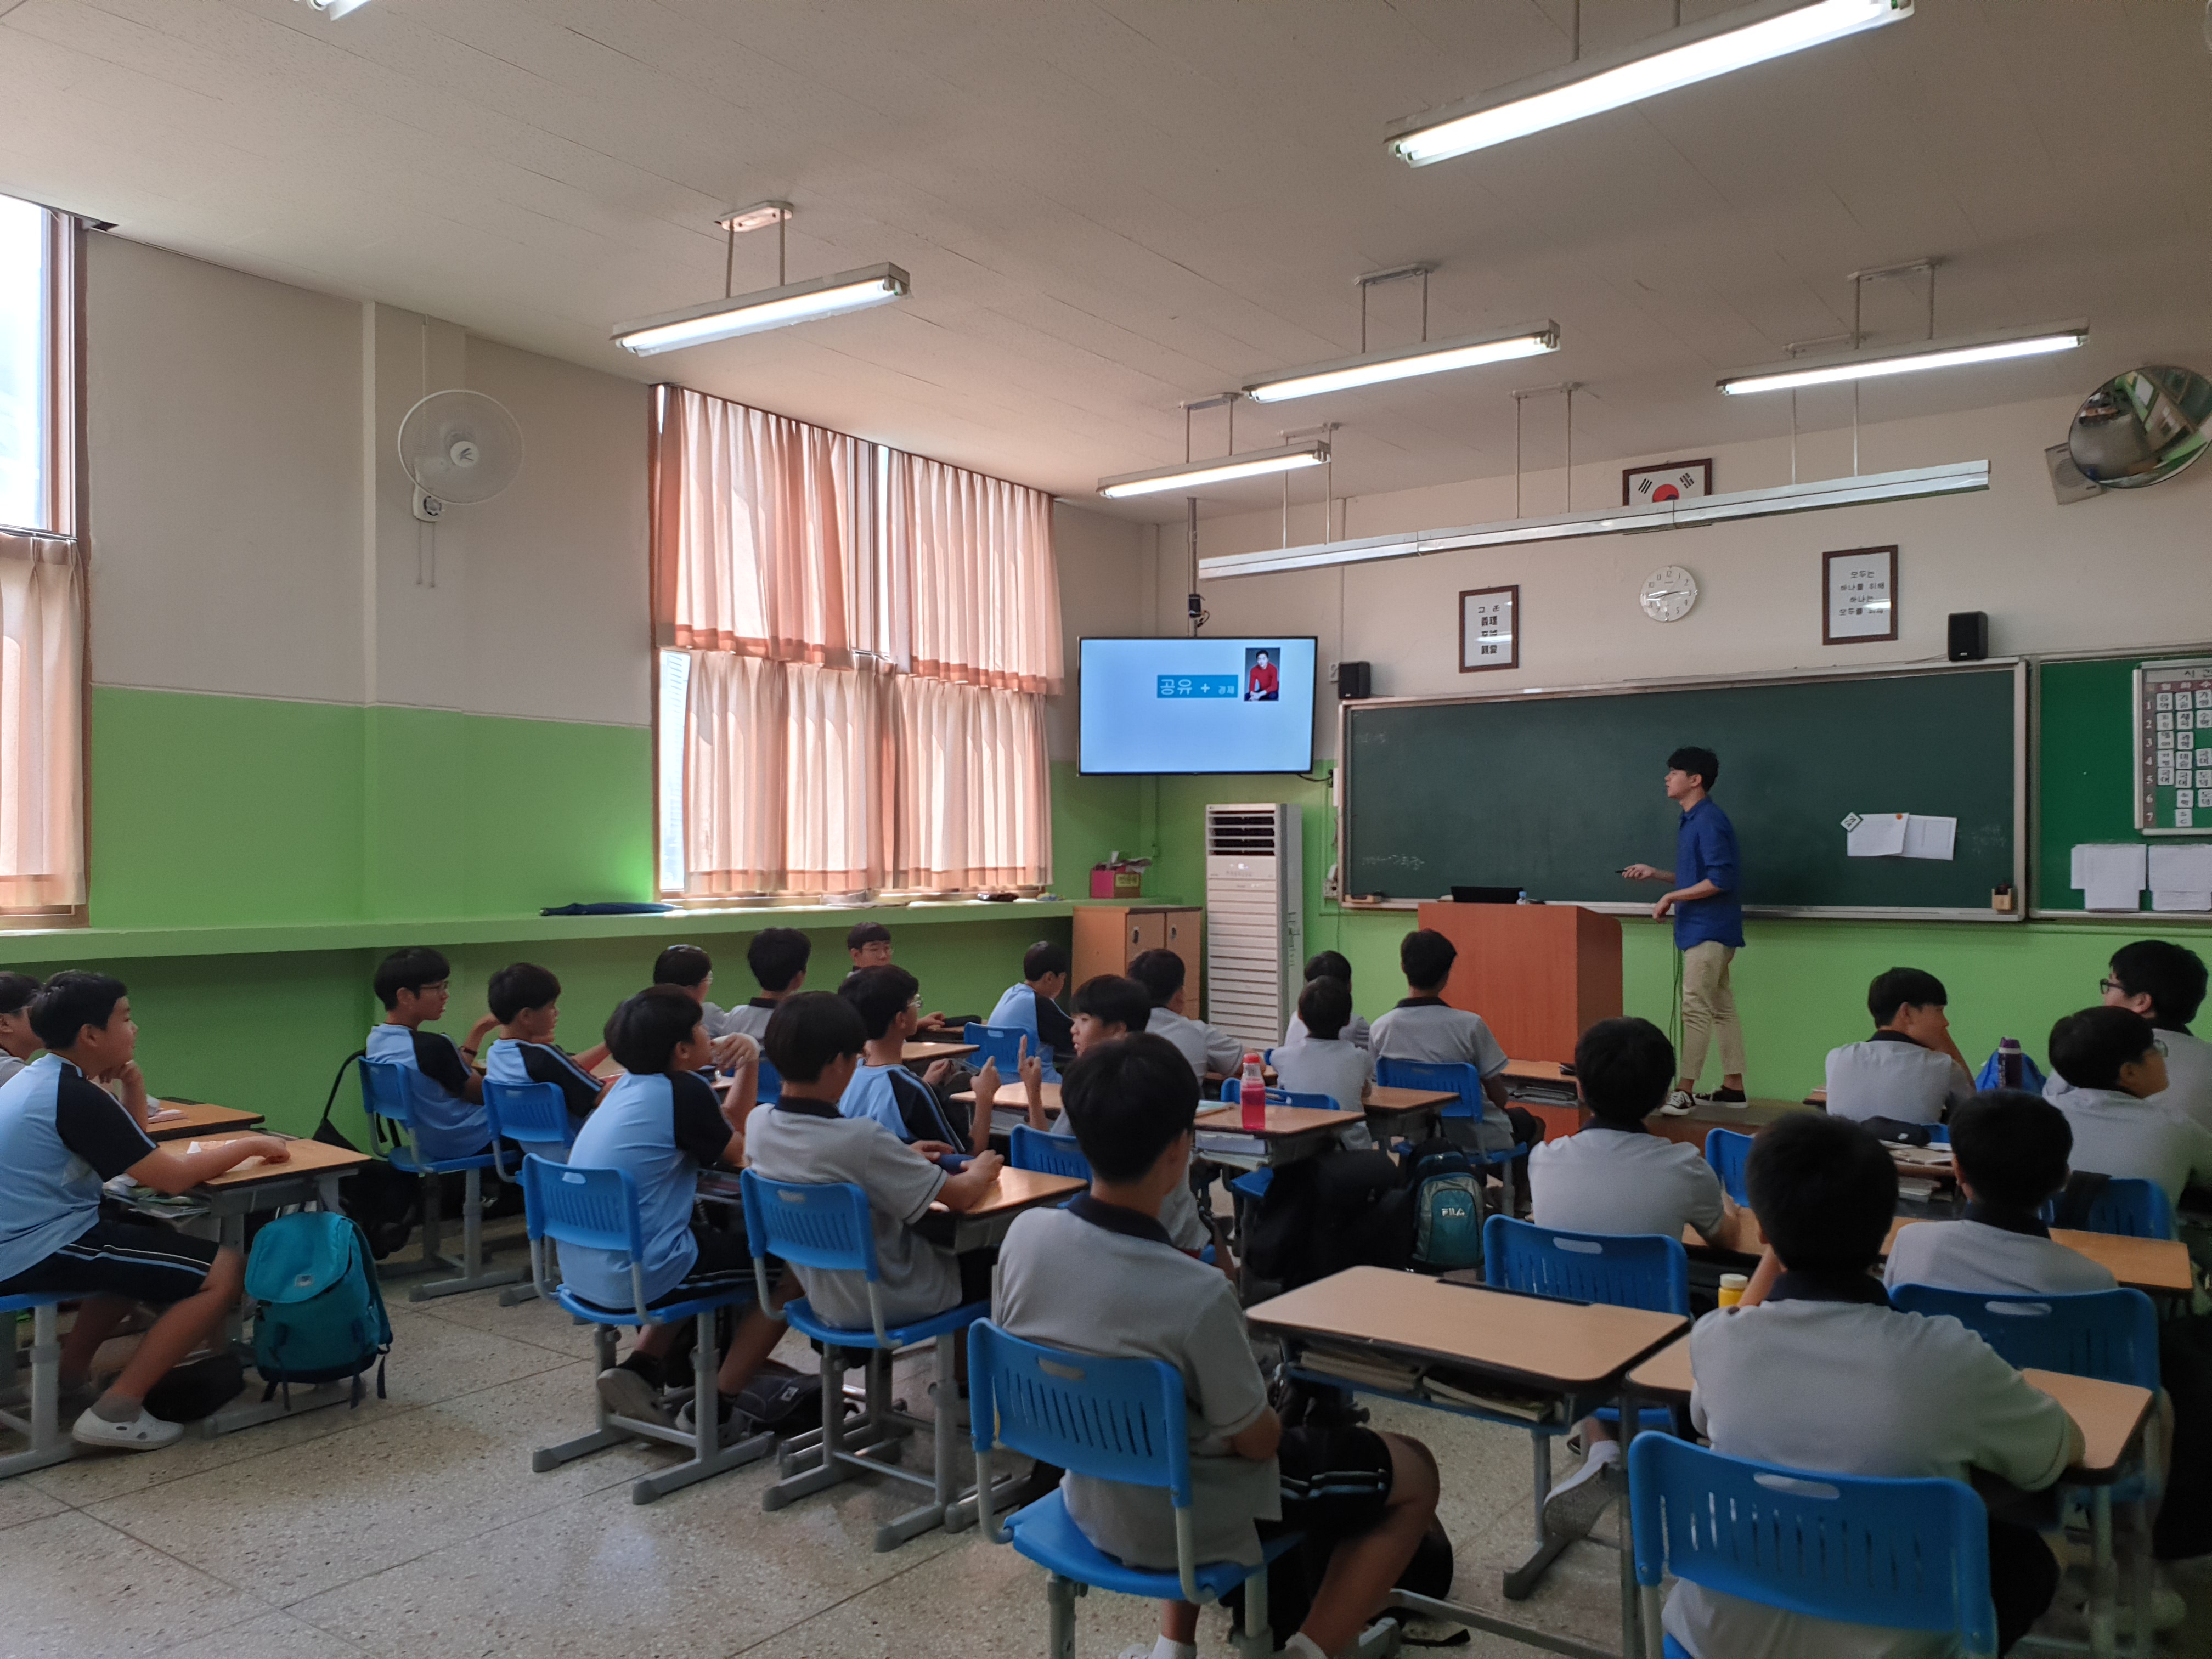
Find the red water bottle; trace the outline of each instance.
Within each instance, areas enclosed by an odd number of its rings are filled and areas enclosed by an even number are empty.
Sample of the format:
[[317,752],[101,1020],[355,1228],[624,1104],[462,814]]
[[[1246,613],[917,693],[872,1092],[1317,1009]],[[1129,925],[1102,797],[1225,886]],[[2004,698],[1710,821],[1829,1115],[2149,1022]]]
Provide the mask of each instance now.
[[1244,1130],[1254,1133],[1266,1127],[1266,1091],[1261,1055],[1255,1052],[1248,1052],[1243,1064],[1240,1092],[1241,1125]]

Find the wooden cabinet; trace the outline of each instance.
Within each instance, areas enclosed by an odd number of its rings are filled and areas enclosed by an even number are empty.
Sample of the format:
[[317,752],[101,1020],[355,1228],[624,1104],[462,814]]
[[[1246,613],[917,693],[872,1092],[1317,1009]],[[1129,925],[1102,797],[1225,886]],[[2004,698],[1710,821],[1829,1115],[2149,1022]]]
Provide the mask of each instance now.
[[1132,904],[1085,904],[1076,907],[1073,920],[1073,981],[1078,985],[1098,975],[1124,973],[1130,960],[1145,951],[1164,948],[1175,951],[1184,960],[1191,1003],[1194,1009],[1202,972],[1202,912],[1195,907]]

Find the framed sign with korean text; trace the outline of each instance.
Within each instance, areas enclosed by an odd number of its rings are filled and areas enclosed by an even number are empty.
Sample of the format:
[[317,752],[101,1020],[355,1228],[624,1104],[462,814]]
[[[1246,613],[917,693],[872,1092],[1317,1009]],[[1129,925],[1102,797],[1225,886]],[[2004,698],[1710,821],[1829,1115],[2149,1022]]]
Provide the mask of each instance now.
[[1461,592],[1460,596],[1460,668],[1462,672],[1497,669],[1516,669],[1519,666],[1518,585]]
[[1829,645],[1898,640],[1898,549],[1897,545],[1826,552],[1822,556],[1823,644]]

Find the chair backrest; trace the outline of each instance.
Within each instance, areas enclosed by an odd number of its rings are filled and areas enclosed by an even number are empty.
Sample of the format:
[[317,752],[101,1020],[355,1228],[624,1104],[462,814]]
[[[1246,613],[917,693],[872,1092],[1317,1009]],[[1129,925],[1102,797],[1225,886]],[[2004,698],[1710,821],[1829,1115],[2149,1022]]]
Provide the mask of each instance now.
[[975,1045],[978,1052],[969,1058],[969,1063],[979,1068],[985,1060],[994,1060],[1002,1077],[1012,1077],[1018,1074],[1019,1054],[1025,1042],[1029,1053],[1049,1062],[1050,1055],[1042,1052],[1039,1041],[1034,1034],[1018,1028],[998,1027],[970,1023],[963,1026],[963,1042]]
[[1809,1617],[1907,1630],[1954,1632],[1971,1656],[1996,1653],[1996,1619],[1989,1587],[1986,1511],[1980,1499],[1963,1483],[1937,1479],[1902,1480],[1810,1474],[1731,1458],[1665,1434],[1638,1435],[1629,1451],[1630,1498],[1637,1579],[1651,1589],[1668,1573],[1712,1590]]
[[1905,1283],[1892,1291],[1893,1304],[1908,1312],[1954,1316],[1982,1336],[1992,1349],[2017,1369],[2040,1369],[2156,1389],[2160,1386],[2156,1314],[2150,1299],[2140,1291],[2123,1288],[2092,1292],[2057,1295],[1972,1292]]
[[532,1155],[524,1157],[522,1172],[527,1232],[532,1241],[550,1237],[558,1243],[640,1256],[643,1250],[635,1181],[627,1170],[580,1167]]
[[520,1144],[528,1152],[564,1161],[573,1142],[573,1128],[565,1096],[558,1085],[543,1081],[515,1085],[487,1079],[483,1085],[483,1103],[493,1141],[493,1156],[501,1176],[511,1179],[502,1144],[508,1139]]
[[[1270,1086],[1266,1089],[1266,1104],[1272,1106],[1320,1110],[1341,1110],[1336,1097],[1324,1093],[1291,1091]],[[1225,1104],[1241,1104],[1241,1078],[1231,1077],[1224,1079],[1221,1086],[1220,1098]]]
[[1926,1126],[1929,1134],[1929,1145],[1948,1146],[1951,1143],[1948,1125],[1936,1123]]
[[1092,1170],[1074,1135],[1042,1132],[1023,1122],[1011,1130],[1008,1162],[1016,1169],[1091,1180]]
[[414,1127],[413,1104],[413,1085],[409,1068],[395,1061],[371,1060],[364,1057],[357,1060],[364,1112],[410,1130]]
[[1376,1083],[1382,1086],[1454,1091],[1460,1097],[1457,1103],[1442,1108],[1440,1116],[1480,1118],[1486,1115],[1485,1097],[1478,1069],[1470,1063],[1418,1061],[1379,1056],[1376,1061]]
[[[2119,1236],[2170,1240],[2177,1237],[2172,1204],[2162,1187],[2143,1178],[2112,1178],[2093,1204],[2082,1230]],[[2049,1224],[2057,1219],[2057,1204],[2056,1198],[2045,1205],[2042,1218]]]
[[749,1169],[741,1173],[741,1188],[749,1243],[757,1259],[772,1255],[794,1266],[818,1270],[861,1273],[872,1285],[879,1276],[868,1201],[864,1189],[854,1183],[808,1184],[772,1181]]
[[757,1062],[756,1099],[757,1103],[771,1103],[779,1099],[781,1092],[781,1081],[780,1074],[763,1055]]
[[1717,1127],[1708,1133],[1704,1147],[1704,1158],[1715,1171],[1729,1197],[1740,1205],[1748,1203],[1746,1169],[1753,1136]]
[[1170,1491],[1172,1505],[1186,1510],[1192,1500],[1184,1385],[1180,1373],[1164,1361],[1129,1358],[1102,1358],[1060,1351],[1014,1338],[988,1319],[969,1326],[969,1392],[974,1445],[980,1453],[1001,1446],[1085,1476]]
[[1605,1235],[1546,1228],[1504,1216],[1492,1216],[1484,1226],[1484,1277],[1492,1285],[1547,1297],[1686,1315],[1689,1312],[1686,1253],[1680,1240],[1659,1235]]

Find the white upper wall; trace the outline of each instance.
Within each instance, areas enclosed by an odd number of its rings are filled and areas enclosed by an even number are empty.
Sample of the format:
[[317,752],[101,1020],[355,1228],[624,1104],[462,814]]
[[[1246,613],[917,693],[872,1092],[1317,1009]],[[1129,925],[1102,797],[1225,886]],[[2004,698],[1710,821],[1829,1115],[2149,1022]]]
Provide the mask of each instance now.
[[1073,763],[1078,759],[1077,678],[1080,640],[1086,635],[1137,635],[1152,632],[1154,572],[1150,555],[1153,539],[1151,527],[1100,514],[1057,501],[1054,507],[1054,551],[1060,585],[1066,690],[1047,701],[1047,736],[1050,759]]
[[[1370,660],[1376,696],[1479,695],[1533,687],[1942,659],[1949,611],[1986,611],[1996,655],[2159,647],[2212,641],[2212,583],[2203,574],[2212,532],[2212,464],[2160,485],[2061,507],[2054,502],[2042,451],[2064,438],[2075,400],[2062,398],[1865,427],[1860,442],[1863,472],[1987,458],[1993,482],[1985,494],[1857,507],[1704,529],[1458,552],[1334,569],[1202,582],[1212,634],[1315,634],[1322,662]],[[1822,552],[1893,544],[1899,546],[1898,641],[1822,646]],[[1342,534],[1357,537],[1510,519],[1515,510],[1510,477],[1351,500]],[[1464,589],[1519,584],[1522,635],[1520,670],[1462,673],[1458,668],[1458,594]],[[1681,445],[1653,462],[1713,455],[1717,492],[1765,488],[1790,480],[1787,437],[1735,446]],[[1688,568],[1702,590],[1692,613],[1671,625],[1648,621],[1637,602],[1644,577],[1668,563]],[[1201,556],[1279,545],[1280,508],[1201,520]],[[1160,532],[1153,617],[1158,633],[1183,632],[1184,538],[1172,526]],[[1623,461],[1577,463],[1573,500],[1579,508],[1619,502]],[[1802,477],[1850,471],[1850,431],[1809,435],[1800,447]],[[1562,472],[1556,467],[1523,477],[1523,509],[1533,515],[1564,510]],[[1319,753],[1335,753],[1335,698],[1326,684],[1316,700]],[[1293,539],[1316,539],[1319,505],[1292,513]]]
[[[328,297],[104,234],[88,237],[87,329],[94,682],[112,685],[323,701],[381,702],[500,714],[644,726],[648,720],[646,487],[647,390],[636,384],[466,335],[460,328],[381,306]],[[505,403],[524,429],[526,461],[511,489],[433,528],[416,521],[394,443],[399,419],[428,386],[471,386]]]

